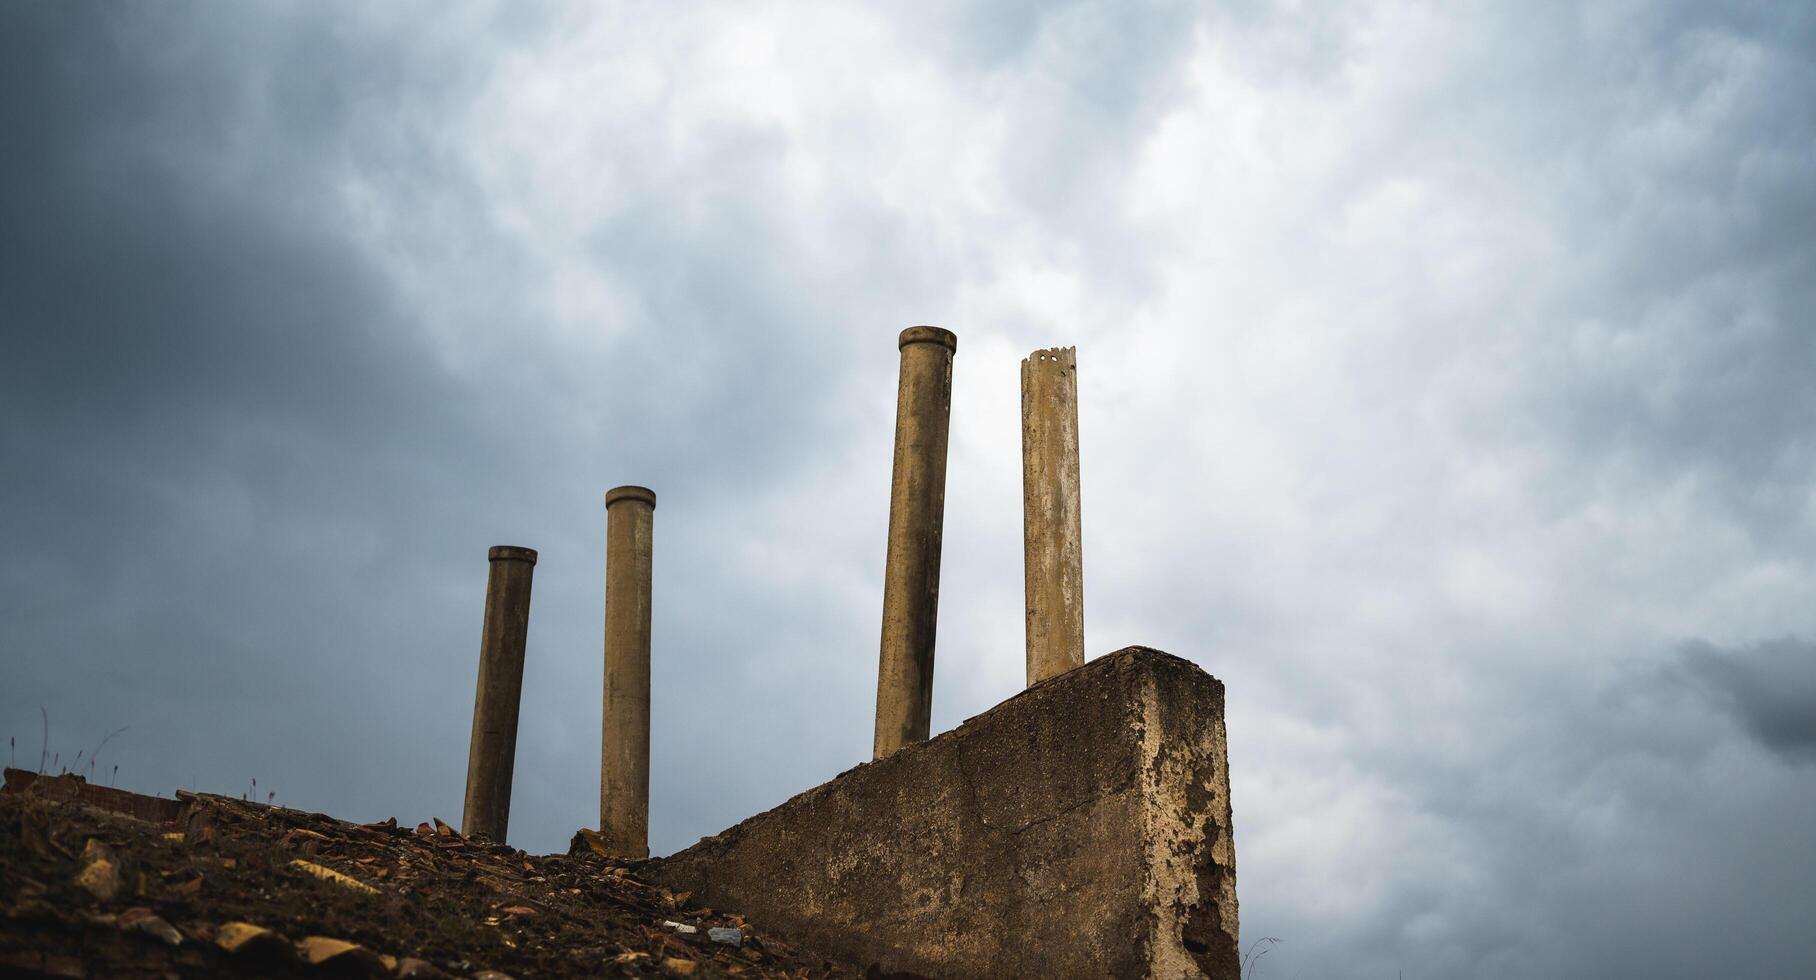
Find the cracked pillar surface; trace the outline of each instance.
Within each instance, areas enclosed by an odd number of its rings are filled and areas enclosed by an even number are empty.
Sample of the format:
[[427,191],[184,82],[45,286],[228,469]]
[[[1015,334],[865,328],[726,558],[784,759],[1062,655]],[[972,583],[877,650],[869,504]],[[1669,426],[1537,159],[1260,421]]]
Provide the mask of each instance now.
[[737,908],[753,922],[865,967],[943,977],[1238,977],[1238,927],[1222,684],[1187,661],[1139,646],[1109,655],[1035,686],[945,734],[852,770],[650,867],[658,882],[713,907]]
[[646,487],[626,485],[606,493],[607,537],[600,810],[600,832],[608,848],[620,856],[635,859],[647,858],[650,737],[650,666],[653,513],[657,496]]
[[488,551],[488,577],[466,790],[460,831],[469,836],[482,835],[499,842],[505,842],[509,814],[533,573],[538,555],[534,549],[498,545]]
[[1076,368],[1075,347],[1034,350],[1021,364],[1022,428],[1024,475],[1024,545],[1026,674],[1029,686],[1084,664],[1082,546]]
[[900,367],[873,750],[876,759],[928,738],[930,726],[953,360],[958,342],[954,333],[934,326],[915,326],[899,335]]

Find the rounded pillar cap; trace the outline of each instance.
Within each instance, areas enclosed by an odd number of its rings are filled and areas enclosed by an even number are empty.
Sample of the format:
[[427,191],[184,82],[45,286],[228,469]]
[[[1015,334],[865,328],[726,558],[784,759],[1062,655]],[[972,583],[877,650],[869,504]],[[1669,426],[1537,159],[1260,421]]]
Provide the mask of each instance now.
[[534,549],[516,546],[506,546],[502,545],[491,547],[488,552],[488,561],[508,560],[523,561],[533,565],[537,562],[538,554]]
[[953,332],[939,327],[931,326],[913,326],[902,331],[898,339],[898,349],[917,343],[930,343],[942,346],[952,353],[956,354],[957,338]]
[[653,509],[656,504],[656,495],[653,491],[646,487],[635,485],[624,485],[609,490],[605,497],[605,503],[608,508],[618,502],[630,500],[645,502]]

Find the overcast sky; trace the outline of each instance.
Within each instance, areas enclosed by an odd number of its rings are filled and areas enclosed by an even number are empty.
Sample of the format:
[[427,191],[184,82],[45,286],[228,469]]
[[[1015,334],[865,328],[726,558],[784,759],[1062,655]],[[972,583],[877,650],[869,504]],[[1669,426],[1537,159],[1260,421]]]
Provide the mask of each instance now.
[[554,851],[597,816],[605,489],[628,482],[656,488],[651,847],[671,852],[867,759],[870,754],[899,329],[928,322],[957,332],[934,730],[949,729],[1022,687],[1018,360],[1037,346],[1078,346],[1088,653],[1141,642],[1190,658],[1226,682],[1244,938],[1280,937],[1262,968],[1276,978],[1816,976],[1816,97],[1816,8],[1801,3],[1587,3],[1103,4],[722,5],[82,4],[26,1],[0,11],[0,723],[26,768],[38,766],[42,707],[63,762],[124,725],[97,768],[130,790],[245,792],[354,819],[459,820],[489,545],[538,548],[511,834],[520,847]]

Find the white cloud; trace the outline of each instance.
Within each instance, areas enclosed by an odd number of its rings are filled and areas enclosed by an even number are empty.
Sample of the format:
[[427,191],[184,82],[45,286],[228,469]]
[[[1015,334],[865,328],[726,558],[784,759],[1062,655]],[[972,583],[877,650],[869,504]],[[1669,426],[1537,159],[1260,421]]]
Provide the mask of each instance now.
[[[931,321],[958,331],[935,727],[947,727],[1015,692],[1022,677],[1017,364],[1035,346],[1078,346],[1090,652],[1141,641],[1194,659],[1228,682],[1243,915],[1249,937],[1283,936],[1267,967],[1284,975],[1699,976],[1747,961],[1762,975],[1809,972],[1816,952],[1796,931],[1760,931],[1816,898],[1800,825],[1816,787],[1748,732],[1787,711],[1756,682],[1762,639],[1816,636],[1810,309],[1816,162],[1807,14],[1765,6],[1250,4],[1229,12],[1084,3],[1054,7],[889,11],[832,4],[454,9],[429,18],[366,12],[332,36],[306,31],[308,9],[232,20],[233,45],[176,47],[152,73],[166,109],[142,130],[78,118],[146,152],[179,201],[316,237],[374,281],[321,300],[332,316],[357,316],[368,286],[387,311],[335,327],[363,340],[345,360],[395,369],[385,400],[356,385],[322,388],[358,425],[324,408],[268,421],[256,391],[205,403],[244,422],[238,439],[195,449],[205,475],[150,469],[163,521],[308,568],[356,555],[367,578],[292,594],[307,609],[394,573],[395,604],[367,598],[343,628],[397,651],[354,679],[382,689],[404,669],[426,695],[395,726],[419,731],[371,760],[400,777],[339,790],[313,774],[323,808],[450,805],[457,765],[404,766],[458,733],[466,670],[460,630],[399,617],[413,594],[427,619],[475,618],[472,556],[499,534],[542,548],[520,781],[515,834],[545,849],[590,817],[596,785],[600,490],[646,480],[658,489],[656,849],[677,848],[861,760],[869,744],[898,329]],[[184,85],[187,72],[244,83],[243,96],[202,105]],[[1702,686],[1669,680],[1690,637],[1708,638]],[[338,477],[317,493],[275,486],[307,458]],[[230,649],[277,641],[251,616],[230,630]],[[75,427],[85,466],[106,454],[97,431]],[[1798,693],[1808,658],[1768,659]],[[129,611],[118,584],[68,573]],[[180,646],[200,628],[174,622],[156,641]],[[54,616],[32,614],[20,635],[51,636]]]

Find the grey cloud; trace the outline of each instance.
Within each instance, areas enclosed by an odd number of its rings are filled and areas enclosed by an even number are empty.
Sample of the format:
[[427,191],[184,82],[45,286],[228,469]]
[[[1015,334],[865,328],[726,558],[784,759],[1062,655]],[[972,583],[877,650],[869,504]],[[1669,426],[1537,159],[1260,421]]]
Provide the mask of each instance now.
[[[52,119],[51,134],[9,161],[0,186],[10,241],[0,277],[4,325],[5,487],[9,548],[31,560],[8,568],[2,643],[20,683],[8,685],[4,714],[15,721],[45,704],[66,748],[102,728],[133,726],[115,748],[136,788],[167,791],[201,772],[235,771],[306,798],[340,781],[354,810],[384,798],[382,771],[342,778],[381,736],[369,726],[409,690],[403,677],[361,677],[370,652],[400,639],[383,635],[387,604],[434,587],[440,569],[419,561],[444,549],[443,530],[469,517],[435,489],[474,480],[467,460],[507,453],[481,407],[487,396],[438,371],[379,282],[337,241],[318,178],[347,120],[347,100],[330,97],[342,66],[297,36],[270,47],[277,89],[269,105],[251,97],[253,73],[227,55],[251,25],[230,15],[207,25],[134,12],[42,4],[9,21],[7,67],[28,83],[5,87],[6,128]],[[276,117],[309,137],[292,144],[271,140]],[[408,645],[452,641],[431,626]]]
[[1816,644],[1791,635],[1744,648],[1724,649],[1701,640],[1687,644],[1682,653],[1684,666],[1716,702],[1729,712],[1758,743],[1791,763],[1816,763]]
[[1816,100],[1816,76],[1806,56],[1816,23],[1809,10],[1767,3],[1723,6],[1673,5],[1644,18],[1583,17],[1552,51],[1556,69],[1535,78],[1564,100],[1581,98],[1578,112],[1544,112],[1547,101],[1516,102],[1528,121],[1509,124],[1504,111],[1475,124],[1484,140],[1507,132],[1527,134],[1550,167],[1573,175],[1562,194],[1529,201],[1567,236],[1571,267],[1522,298],[1537,305],[1532,328],[1550,341],[1529,346],[1520,369],[1531,382],[1520,414],[1489,422],[1525,433],[1531,420],[1574,440],[1590,466],[1628,467],[1705,482],[1768,543],[1777,539],[1807,553],[1808,536],[1785,537],[1816,468],[1816,444],[1809,439],[1816,401],[1804,380],[1816,366],[1816,337],[1808,328],[1808,311],[1816,301],[1816,242],[1804,231],[1816,218],[1816,191],[1806,176],[1816,164],[1816,122],[1793,107]]
[[[869,739],[897,328],[930,320],[959,330],[962,398],[1001,393],[1001,406],[956,405],[936,719],[947,725],[1015,689],[1019,636],[1012,351],[1079,337],[1088,386],[1120,384],[1129,404],[1087,403],[1086,509],[1091,649],[1147,641],[1196,658],[1228,683],[1245,926],[1287,939],[1267,965],[1286,976],[1805,976],[1816,962],[1798,916],[1814,902],[1808,836],[1812,751],[1809,642],[1672,647],[1672,637],[1804,634],[1809,555],[1811,309],[1811,13],[1781,5],[1498,6],[1447,14],[1243,4],[1201,18],[1187,6],[916,7],[881,48],[935,60],[954,94],[937,105],[1001,147],[950,147],[979,185],[931,202],[940,181],[884,187],[830,142],[692,87],[719,68],[675,55],[651,90],[556,86],[555,143],[600,103],[636,100],[562,169],[539,170],[532,140],[504,141],[514,70],[646,62],[658,36],[585,31],[592,7],[395,9],[12,6],[0,18],[0,126],[34,135],[0,153],[0,513],[11,560],[0,572],[0,721],[32,747],[42,703],[65,753],[130,723],[110,749],[131,789],[274,787],[282,800],[355,818],[457,816],[487,545],[540,549],[511,835],[528,848],[557,849],[596,806],[602,490],[626,481],[657,487],[654,850],[674,850],[864,759]],[[1129,181],[1158,124],[1195,99],[1214,138],[1275,99],[1309,115],[1254,128],[1257,184],[1288,220],[1177,204],[1225,245],[1204,252],[1128,218]],[[1540,228],[1547,266],[1491,241],[1488,294],[1433,279],[1414,252],[1381,272],[1324,230],[1370,189],[1428,180],[1484,205],[1457,244]],[[549,227],[509,228],[526,188],[592,198],[552,180],[607,181],[598,222],[553,247],[618,304],[575,339],[549,329]],[[1446,596],[1448,547],[1459,542],[1540,581],[1502,617]],[[1251,372],[1282,372],[1281,404],[1242,418],[1293,437],[1208,444]],[[1022,269],[1053,269],[1112,322],[1063,322],[999,281]],[[1359,335],[1370,357],[1301,379],[1374,294],[1398,331]],[[1148,361],[1107,378],[1127,317],[1145,322]],[[1266,334],[1271,304],[1306,308],[1304,351]],[[1458,458],[1514,489],[1446,497]],[[1282,296],[1240,306],[1240,275],[1278,273]],[[1216,285],[1201,306],[1173,306],[1171,275]],[[786,37],[816,49],[848,43],[796,17]],[[1197,56],[1239,84],[1197,93]],[[676,8],[678,31],[712,33],[713,22]]]
[[[753,588],[736,559],[747,513],[823,445],[851,437],[847,363],[893,378],[893,332],[865,302],[899,308],[924,271],[899,257],[900,239],[860,207],[844,234],[863,242],[835,290],[783,233],[789,217],[761,192],[775,148],[728,130],[740,168],[715,187],[657,182],[619,224],[599,229],[597,261],[635,291],[637,318],[599,358],[561,359],[509,335],[534,336],[517,260],[441,150],[432,122],[468,93],[468,77],[432,57],[399,54],[398,39],[242,10],[202,25],[176,11],[107,14],[44,6],[9,22],[5,119],[46,133],[9,163],[1,195],[13,260],[1,267],[7,512],[20,516],[8,544],[34,560],[9,569],[0,643],[19,668],[3,708],[21,738],[46,704],[54,742],[73,749],[91,732],[132,725],[119,750],[134,788],[165,791],[192,778],[256,778],[291,801],[356,816],[456,811],[467,703],[486,545],[511,542],[541,549],[514,836],[553,849],[596,805],[599,546],[602,489],[634,480],[660,489],[659,603],[657,684],[696,702],[658,715],[657,849],[671,850],[861,759],[870,673],[844,646],[873,632],[805,593]],[[434,329],[347,235],[337,179],[350,171],[371,180],[398,210],[440,223],[475,278],[453,283],[461,326],[500,339],[480,374],[448,369]],[[849,686],[833,704],[808,713],[787,694],[807,675]],[[880,559],[880,508],[836,542]],[[787,516],[812,525],[814,490]],[[822,737],[830,718],[850,744]],[[791,647],[805,663],[775,661]]]

